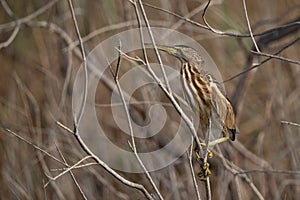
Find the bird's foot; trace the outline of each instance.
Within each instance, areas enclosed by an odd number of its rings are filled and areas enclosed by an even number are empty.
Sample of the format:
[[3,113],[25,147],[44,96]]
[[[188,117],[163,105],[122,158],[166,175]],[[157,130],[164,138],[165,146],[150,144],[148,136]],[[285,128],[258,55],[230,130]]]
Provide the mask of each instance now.
[[201,161],[204,163],[200,163],[200,165],[201,169],[199,173],[197,174],[201,181],[206,181],[209,176],[210,176],[211,172],[209,168],[209,164],[210,163],[206,162]]
[[[195,152],[197,161],[199,161],[200,157],[199,153],[199,149],[197,148],[196,147]],[[207,149],[207,152],[208,158],[212,158],[213,156],[213,154],[211,150]],[[204,143],[199,143],[203,146],[206,147],[206,144]],[[208,146],[210,146],[209,144]]]

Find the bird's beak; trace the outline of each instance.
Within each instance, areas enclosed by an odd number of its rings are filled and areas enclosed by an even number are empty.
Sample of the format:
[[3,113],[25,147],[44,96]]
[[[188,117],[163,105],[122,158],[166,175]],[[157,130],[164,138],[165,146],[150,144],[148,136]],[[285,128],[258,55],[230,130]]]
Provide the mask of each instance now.
[[[156,46],[158,50],[164,51],[170,54],[171,55],[177,56],[178,54],[178,50],[176,48],[162,45],[158,45]],[[149,48],[153,48],[153,45],[151,44],[146,44],[148,45],[144,45]]]
[[174,56],[178,55],[178,52],[176,48],[165,46],[157,46],[157,49],[163,51],[164,51],[170,54],[170,55],[174,55]]

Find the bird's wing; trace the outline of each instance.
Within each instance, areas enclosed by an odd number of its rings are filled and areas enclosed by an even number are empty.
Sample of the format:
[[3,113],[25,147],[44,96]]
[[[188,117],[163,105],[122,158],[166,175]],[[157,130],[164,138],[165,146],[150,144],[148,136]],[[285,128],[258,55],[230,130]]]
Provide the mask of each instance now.
[[213,110],[214,108],[215,115],[216,113],[218,118],[219,116],[219,120],[224,123],[225,121],[228,109],[227,108],[227,99],[220,90],[216,83],[214,82],[210,82],[211,95]]
[[235,135],[238,131],[236,127],[235,118],[234,112],[231,104],[229,100],[228,100],[223,92],[221,92],[220,88],[216,82],[212,81],[210,83],[212,102],[214,114],[213,117],[217,118],[218,119],[215,119],[219,121],[221,126],[227,129],[224,131],[228,131],[231,140],[235,140]]

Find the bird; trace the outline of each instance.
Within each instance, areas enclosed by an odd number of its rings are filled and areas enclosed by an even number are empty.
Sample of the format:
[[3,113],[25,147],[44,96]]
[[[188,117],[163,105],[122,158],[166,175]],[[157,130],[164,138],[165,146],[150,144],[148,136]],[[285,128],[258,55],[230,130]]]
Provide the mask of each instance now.
[[[209,142],[208,146],[212,146],[227,141],[228,139],[235,140],[236,136],[239,132],[236,123],[234,110],[221,85],[212,74],[204,70],[205,62],[201,54],[191,47],[184,45],[164,46],[166,45],[156,45],[157,49],[166,52],[180,60],[181,64],[180,72],[184,95],[187,97],[187,101],[190,105],[193,111],[199,113],[201,131],[204,136],[209,132],[210,123],[221,129],[222,137]],[[203,163],[202,166],[203,170],[200,176],[204,181],[210,173],[208,163]]]

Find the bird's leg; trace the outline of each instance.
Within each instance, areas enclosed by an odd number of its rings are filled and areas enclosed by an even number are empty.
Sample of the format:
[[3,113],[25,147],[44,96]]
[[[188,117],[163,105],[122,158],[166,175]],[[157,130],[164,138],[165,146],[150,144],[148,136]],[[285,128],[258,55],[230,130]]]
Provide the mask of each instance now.
[[[229,135],[225,133],[222,138],[217,139],[209,142],[208,145],[208,147],[211,147],[217,144],[219,144],[227,141],[230,137],[228,136]],[[203,143],[199,143],[203,146],[205,146],[207,145]]]
[[[208,157],[211,158],[213,157],[213,154],[211,150],[209,150],[209,147],[211,147],[217,144],[219,144],[225,142],[230,138],[228,137],[224,137],[217,139],[208,143],[208,150],[207,148]],[[200,159],[199,150],[196,146],[195,149],[195,151],[194,149],[196,156],[197,160],[199,160]],[[206,147],[206,144],[202,142],[200,144],[205,147]]]
[[[196,156],[196,160],[199,161],[200,158],[199,149],[197,145],[194,150]],[[213,156],[213,154],[211,150],[207,149],[207,153],[209,158],[212,158]],[[200,141],[200,145],[204,146],[205,148],[206,144],[202,142],[201,142]],[[209,144],[209,148],[211,146],[213,146]]]
[[[194,150],[196,155],[196,159],[199,160],[200,159],[199,150],[197,147],[197,145]],[[207,149],[207,153],[209,158],[212,158],[213,156],[213,154],[211,150]],[[205,148],[206,146],[206,144],[202,142],[200,142],[200,145],[204,146]],[[213,146],[214,144],[209,143],[208,146],[209,147]]]
[[200,158],[199,151],[199,150],[196,146],[194,150],[195,152],[197,162]]
[[[199,155],[199,151],[195,150],[196,154],[197,160],[200,160],[200,167],[201,169],[198,175],[200,179],[200,180],[205,181],[207,180],[207,178],[211,173],[210,169],[209,168],[209,163],[204,161]],[[207,149],[208,156],[210,159],[213,155],[212,151],[209,150],[209,147],[213,146],[220,143],[227,141],[230,138],[228,137],[224,137],[220,138],[211,142],[209,142]],[[204,143],[201,143],[201,145],[206,146]]]
[[230,138],[228,137],[223,137],[218,139],[217,139],[213,141],[209,142],[208,146],[210,147],[215,145],[218,144],[225,142]]

